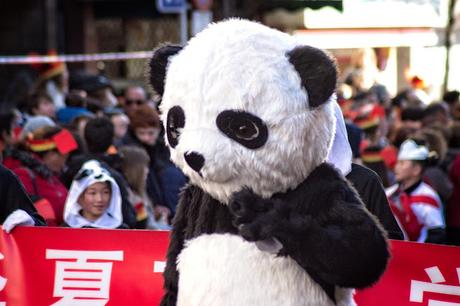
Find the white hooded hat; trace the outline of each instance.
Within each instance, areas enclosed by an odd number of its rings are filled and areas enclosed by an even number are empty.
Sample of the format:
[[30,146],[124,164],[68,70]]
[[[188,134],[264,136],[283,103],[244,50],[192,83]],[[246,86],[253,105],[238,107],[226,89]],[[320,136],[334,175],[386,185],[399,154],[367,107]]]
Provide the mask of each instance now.
[[[84,164],[73,180],[65,205],[64,214],[64,220],[70,227],[77,228],[85,227],[106,228],[118,228],[122,223],[121,200],[121,196],[119,187],[108,171],[100,165],[99,161],[91,160]],[[111,185],[111,197],[109,206],[102,216],[98,219],[94,221],[86,220],[80,213],[82,208],[78,201],[81,194],[91,185],[98,182],[109,182]]]
[[339,169],[341,173],[345,176],[351,172],[352,157],[352,151],[349,142],[345,123],[341,109],[337,102],[335,102],[334,107],[336,122],[336,129],[334,137],[332,146],[328,156],[327,161],[332,164]]
[[414,141],[410,139],[403,142],[400,148],[397,159],[400,160],[424,160],[428,159],[430,154],[429,153],[428,149],[424,146],[423,145],[419,145]]

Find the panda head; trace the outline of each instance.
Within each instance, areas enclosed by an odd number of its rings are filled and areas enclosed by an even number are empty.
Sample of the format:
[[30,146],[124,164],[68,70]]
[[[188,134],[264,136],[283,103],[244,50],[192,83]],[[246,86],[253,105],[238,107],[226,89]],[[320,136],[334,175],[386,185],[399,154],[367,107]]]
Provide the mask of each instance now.
[[233,19],[211,25],[195,37],[183,48],[175,46],[165,46],[156,50],[150,63],[150,81],[153,89],[163,97],[160,108],[166,132],[166,141],[170,148],[172,161],[190,178],[191,182],[222,202],[227,204],[232,194],[246,187],[265,198],[294,188],[307,178],[313,169],[326,160],[335,130],[334,104],[337,72],[334,60],[321,50],[311,47],[298,45],[291,36],[250,21]]

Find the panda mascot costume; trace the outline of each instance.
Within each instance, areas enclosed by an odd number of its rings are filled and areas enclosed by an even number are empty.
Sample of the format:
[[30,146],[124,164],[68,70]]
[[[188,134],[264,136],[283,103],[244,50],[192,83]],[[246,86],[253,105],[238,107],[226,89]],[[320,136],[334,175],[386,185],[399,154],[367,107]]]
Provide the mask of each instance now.
[[161,305],[198,306],[248,306],[355,305],[352,288],[363,288],[374,284],[384,272],[389,256],[386,236],[378,222],[365,208],[359,197],[337,168],[326,162],[335,134],[336,118],[334,114],[337,72],[335,63],[325,52],[312,47],[299,45],[291,36],[250,21],[232,19],[211,25],[183,46],[163,46],[155,51],[150,62],[150,82],[153,88],[163,98],[160,107],[172,160],[190,179],[188,186],[182,191],[171,234],[164,277],[165,294]]

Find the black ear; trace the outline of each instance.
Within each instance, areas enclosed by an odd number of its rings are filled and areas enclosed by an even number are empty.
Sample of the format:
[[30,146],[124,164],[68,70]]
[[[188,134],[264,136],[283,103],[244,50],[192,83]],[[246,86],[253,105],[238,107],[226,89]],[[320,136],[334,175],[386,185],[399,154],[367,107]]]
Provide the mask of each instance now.
[[149,63],[149,71],[148,75],[150,83],[154,90],[158,95],[163,96],[164,90],[164,84],[168,62],[169,57],[178,53],[182,48],[181,46],[171,45],[164,45],[155,50],[151,59]]
[[337,75],[337,69],[335,60],[323,51],[314,47],[306,46],[298,46],[287,53],[289,61],[295,68],[301,79],[301,83],[308,93],[310,107],[316,107],[326,102],[336,89]]

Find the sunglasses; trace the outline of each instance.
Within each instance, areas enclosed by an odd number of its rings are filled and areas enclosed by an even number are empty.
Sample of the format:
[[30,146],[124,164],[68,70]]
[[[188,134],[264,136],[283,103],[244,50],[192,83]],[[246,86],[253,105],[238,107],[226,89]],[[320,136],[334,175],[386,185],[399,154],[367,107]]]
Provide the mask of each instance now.
[[141,106],[142,105],[147,101],[140,99],[136,100],[126,100],[125,103],[127,106],[130,106],[134,104],[137,104],[137,106]]

